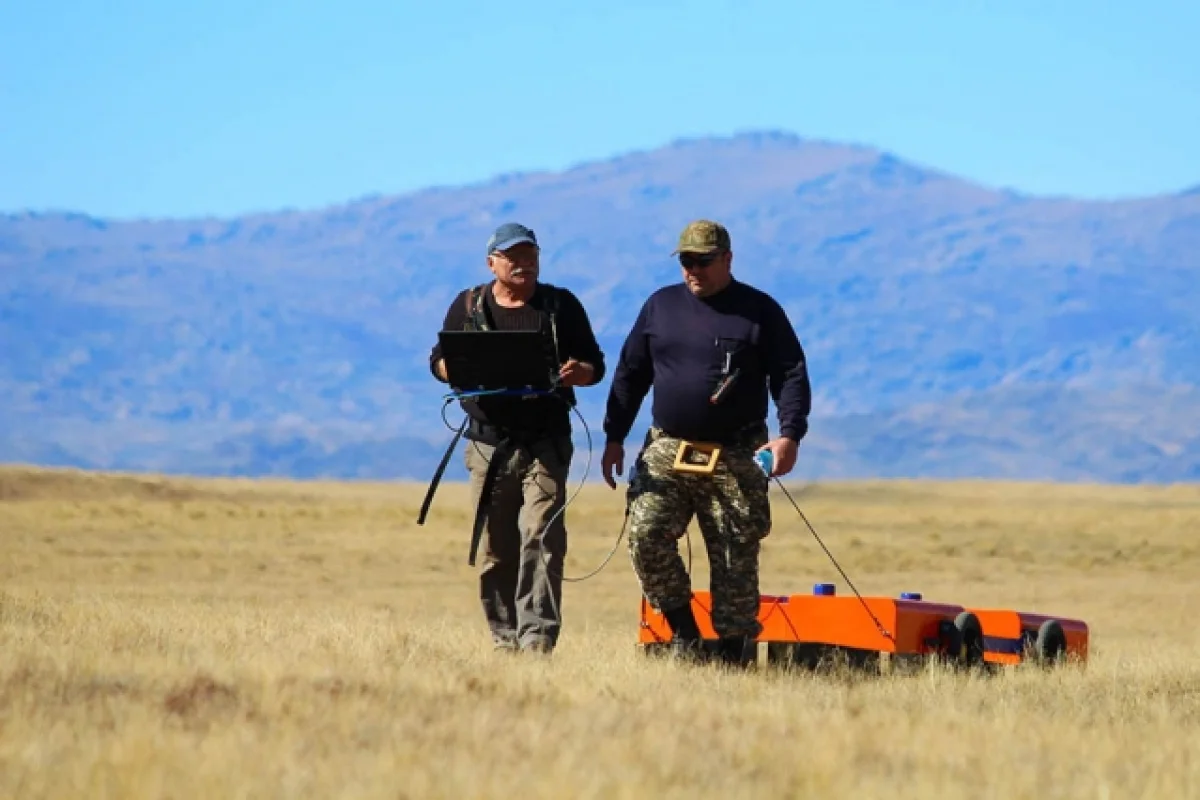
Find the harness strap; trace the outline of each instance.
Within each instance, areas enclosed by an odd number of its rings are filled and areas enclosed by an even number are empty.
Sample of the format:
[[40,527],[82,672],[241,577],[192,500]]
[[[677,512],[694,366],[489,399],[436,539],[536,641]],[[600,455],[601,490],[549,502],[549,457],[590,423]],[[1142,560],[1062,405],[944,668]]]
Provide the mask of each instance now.
[[545,299],[545,311],[549,319],[552,346],[555,364],[562,364],[562,359],[559,344],[557,322],[559,299],[557,290],[549,290]]
[[494,448],[489,461],[477,503],[473,525],[472,535],[468,557],[468,564],[474,566],[476,562],[476,556],[491,504],[491,496],[494,489],[496,478],[500,469],[511,454],[512,446],[511,440],[504,438]]
[[418,525],[423,525],[437,488],[442,478],[451,456],[468,423],[468,418],[464,418],[442,458],[437,468],[425,495],[417,521]]
[[473,324],[477,330],[491,330],[492,326],[489,321],[484,300],[488,284],[480,284],[472,289],[465,299],[467,308],[468,324]]

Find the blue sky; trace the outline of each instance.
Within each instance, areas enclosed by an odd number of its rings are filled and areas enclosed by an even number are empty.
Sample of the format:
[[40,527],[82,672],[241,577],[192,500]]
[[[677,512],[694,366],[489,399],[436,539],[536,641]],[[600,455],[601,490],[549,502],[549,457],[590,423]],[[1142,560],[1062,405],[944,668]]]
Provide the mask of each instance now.
[[1200,183],[1200,3],[946,0],[942,2],[773,2],[762,0],[427,2],[260,0],[53,2],[0,1],[0,210],[74,210],[105,217],[230,215],[249,211],[317,207],[375,193],[398,193],[430,185],[472,182],[514,170],[559,168],[687,137],[766,128],[878,146],[909,159],[992,185],[1099,199],[1174,191]]

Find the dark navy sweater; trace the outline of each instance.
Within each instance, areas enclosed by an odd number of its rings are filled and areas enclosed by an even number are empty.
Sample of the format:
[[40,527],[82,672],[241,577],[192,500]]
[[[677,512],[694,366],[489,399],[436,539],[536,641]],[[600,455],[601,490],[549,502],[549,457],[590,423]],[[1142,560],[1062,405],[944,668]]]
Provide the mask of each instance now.
[[[811,389],[804,352],[793,328],[781,306],[770,295],[735,279],[727,288],[709,298],[696,297],[683,282],[659,289],[645,302],[621,351],[608,400],[604,425],[607,442],[623,442],[632,426],[645,396],[653,385],[652,423],[672,436],[699,441],[728,441],[739,429],[766,421],[768,391],[777,406],[780,435],[799,441],[807,432],[811,401]],[[736,378],[719,402],[710,399],[723,376],[736,373]]]

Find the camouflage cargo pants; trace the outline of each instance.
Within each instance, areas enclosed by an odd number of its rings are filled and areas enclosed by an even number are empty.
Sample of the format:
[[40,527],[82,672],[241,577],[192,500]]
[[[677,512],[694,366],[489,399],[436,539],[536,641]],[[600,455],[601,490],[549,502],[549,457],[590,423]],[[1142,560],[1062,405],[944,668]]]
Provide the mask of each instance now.
[[772,528],[767,479],[753,459],[754,451],[767,441],[765,430],[733,446],[724,446],[715,471],[710,475],[679,472],[673,467],[680,440],[651,428],[644,447],[635,462],[629,488],[629,546],[633,564],[646,599],[659,611],[689,604],[693,591],[678,545],[694,514],[704,540],[710,566],[713,627],[719,637],[756,636],[762,631],[757,619],[759,604],[759,558],[761,541]]
[[[566,500],[566,488],[573,447],[570,437],[559,437],[509,449],[498,469],[487,506],[479,582],[481,603],[495,646],[552,650],[557,643],[561,628],[562,577],[567,546],[566,514],[556,514]],[[493,446],[469,440],[465,444],[465,464],[470,472],[471,509],[477,505],[488,467],[497,452]]]

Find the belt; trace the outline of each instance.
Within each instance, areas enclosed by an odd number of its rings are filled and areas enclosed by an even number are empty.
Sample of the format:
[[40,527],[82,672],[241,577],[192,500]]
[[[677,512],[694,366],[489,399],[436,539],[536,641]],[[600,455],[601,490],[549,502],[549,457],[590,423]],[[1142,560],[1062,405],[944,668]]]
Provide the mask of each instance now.
[[647,433],[646,445],[661,439],[677,440],[679,443],[673,466],[679,472],[707,475],[713,474],[724,449],[749,451],[755,449],[766,439],[767,433],[766,425],[762,423],[753,423],[728,436],[707,438],[702,440],[696,440],[675,436],[656,426],[652,426]]

